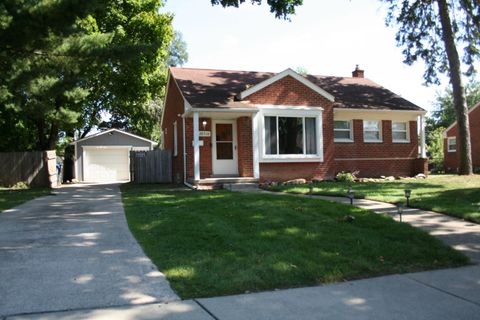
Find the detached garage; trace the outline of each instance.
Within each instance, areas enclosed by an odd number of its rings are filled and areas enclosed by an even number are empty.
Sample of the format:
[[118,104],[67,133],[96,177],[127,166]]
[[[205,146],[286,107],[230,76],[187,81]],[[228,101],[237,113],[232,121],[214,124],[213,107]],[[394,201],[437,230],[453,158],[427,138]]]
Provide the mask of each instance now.
[[135,150],[139,151],[146,150],[152,150],[157,143],[148,139],[132,134],[115,129],[111,129],[106,131],[78,140],[73,143],[75,147],[75,175],[77,180],[88,182],[99,182],[126,181],[130,180],[130,160],[129,155],[131,150]]

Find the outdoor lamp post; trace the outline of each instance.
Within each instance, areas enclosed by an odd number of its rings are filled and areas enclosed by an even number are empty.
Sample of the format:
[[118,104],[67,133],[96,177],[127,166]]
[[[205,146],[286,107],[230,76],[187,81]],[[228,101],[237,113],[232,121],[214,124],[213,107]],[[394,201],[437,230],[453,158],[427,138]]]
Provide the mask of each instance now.
[[400,221],[401,222],[402,222],[402,218],[403,208],[404,206],[402,202],[398,202],[396,205],[397,209],[397,214],[399,215]]
[[407,206],[409,206],[409,199],[411,195],[411,191],[413,190],[409,189],[405,189],[404,191],[406,199],[407,199],[406,202]]
[[347,195],[350,200],[350,204],[353,205],[354,193],[354,191],[353,191],[351,186],[349,186],[347,191]]

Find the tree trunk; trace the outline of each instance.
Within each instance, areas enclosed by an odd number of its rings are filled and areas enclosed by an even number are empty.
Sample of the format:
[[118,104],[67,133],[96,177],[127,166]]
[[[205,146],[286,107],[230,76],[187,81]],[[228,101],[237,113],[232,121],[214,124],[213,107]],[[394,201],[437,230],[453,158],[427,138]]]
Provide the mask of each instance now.
[[456,47],[450,18],[448,5],[446,0],[437,0],[442,30],[442,38],[444,42],[449,66],[449,74],[453,92],[454,107],[457,119],[458,143],[460,154],[460,159],[459,174],[464,175],[468,175],[473,174],[472,164],[470,132],[469,127],[468,108],[466,102],[464,87],[462,81],[459,55]]

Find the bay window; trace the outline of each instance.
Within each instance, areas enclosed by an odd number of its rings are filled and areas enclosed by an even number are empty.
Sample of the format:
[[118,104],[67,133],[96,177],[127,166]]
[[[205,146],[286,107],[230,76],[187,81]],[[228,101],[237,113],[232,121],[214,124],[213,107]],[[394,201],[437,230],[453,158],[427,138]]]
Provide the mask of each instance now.
[[265,156],[296,155],[303,156],[314,155],[318,155],[317,144],[317,117],[304,117],[282,116],[264,116],[264,152]]

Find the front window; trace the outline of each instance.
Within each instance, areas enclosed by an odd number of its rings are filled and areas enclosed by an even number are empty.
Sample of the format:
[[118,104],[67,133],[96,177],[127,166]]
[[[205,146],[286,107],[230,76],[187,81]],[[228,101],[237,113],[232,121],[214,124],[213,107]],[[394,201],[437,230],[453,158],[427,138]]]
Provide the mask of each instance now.
[[381,121],[374,121],[364,120],[363,123],[363,128],[364,142],[382,142],[381,129]]
[[266,116],[264,119],[265,137],[264,145],[266,155],[317,155],[317,138],[316,117],[293,117],[271,116]]
[[448,152],[456,152],[456,137],[450,137],[447,139],[448,145]]
[[348,120],[335,120],[334,123],[334,141],[339,142],[349,142],[353,141],[352,126],[352,122]]
[[407,142],[409,141],[408,132],[408,126],[407,122],[392,122],[392,138],[393,142]]

